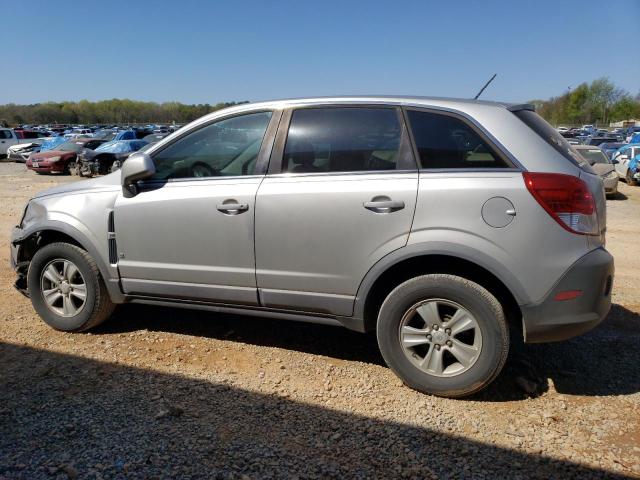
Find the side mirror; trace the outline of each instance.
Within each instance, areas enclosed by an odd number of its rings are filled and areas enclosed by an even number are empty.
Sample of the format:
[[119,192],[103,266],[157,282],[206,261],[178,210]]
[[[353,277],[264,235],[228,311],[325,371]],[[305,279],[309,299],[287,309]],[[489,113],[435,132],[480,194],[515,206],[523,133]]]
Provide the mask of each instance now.
[[139,152],[132,155],[124,161],[121,170],[121,182],[125,195],[130,196],[137,195],[136,182],[154,175],[156,171],[154,162],[149,155],[143,152]]
[[618,164],[620,163],[618,159],[613,159],[612,162],[613,165]]

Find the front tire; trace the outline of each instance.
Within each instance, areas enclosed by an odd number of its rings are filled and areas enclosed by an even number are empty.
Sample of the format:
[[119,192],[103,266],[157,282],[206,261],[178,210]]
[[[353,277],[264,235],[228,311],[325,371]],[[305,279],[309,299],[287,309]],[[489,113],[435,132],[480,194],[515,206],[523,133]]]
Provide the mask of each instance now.
[[638,184],[632,173],[630,169],[627,169],[626,178],[626,183],[630,186],[635,186]]
[[115,306],[110,299],[103,280],[94,260],[86,251],[75,245],[60,242],[47,245],[37,251],[30,263],[27,277],[28,289],[33,306],[45,323],[57,330],[71,332],[85,331],[98,325],[110,316]]
[[380,350],[387,364],[408,386],[424,393],[453,398],[466,396],[482,390],[494,380],[503,368],[509,349],[509,333],[503,309],[498,301],[489,291],[477,284],[461,277],[444,274],[430,274],[411,279],[396,287],[388,296],[380,309],[377,325],[377,337]]

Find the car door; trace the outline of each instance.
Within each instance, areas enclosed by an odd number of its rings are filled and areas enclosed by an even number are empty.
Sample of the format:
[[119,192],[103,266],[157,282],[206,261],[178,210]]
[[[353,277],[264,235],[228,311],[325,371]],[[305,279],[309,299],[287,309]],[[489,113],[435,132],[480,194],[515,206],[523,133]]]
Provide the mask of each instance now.
[[618,174],[621,178],[625,178],[628,168],[628,164],[632,154],[632,147],[628,147],[620,150],[617,154],[613,156],[612,160],[616,160],[615,167]]
[[19,143],[15,133],[10,129],[0,129],[0,155],[6,155],[8,147]]
[[341,315],[351,315],[357,290],[367,271],[381,258],[406,244],[414,212],[418,182],[417,171],[401,111],[393,107],[375,106],[319,106],[288,110],[283,118],[267,175],[259,188],[256,204],[256,275],[261,304],[266,307]]
[[138,183],[139,193],[130,198],[120,195],[115,203],[114,220],[118,257],[117,262],[125,293],[200,300],[221,303],[254,305],[258,303],[256,290],[254,242],[254,212],[256,192],[265,172],[280,112],[261,111],[242,114],[214,121],[191,129],[166,146],[151,153],[157,172],[151,179]]

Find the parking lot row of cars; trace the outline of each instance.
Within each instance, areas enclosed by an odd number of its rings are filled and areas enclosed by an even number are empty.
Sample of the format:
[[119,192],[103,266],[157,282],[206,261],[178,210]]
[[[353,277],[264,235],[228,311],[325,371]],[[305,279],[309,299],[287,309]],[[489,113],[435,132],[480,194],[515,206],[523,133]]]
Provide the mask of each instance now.
[[81,125],[70,127],[56,125],[36,126],[23,125],[12,129],[6,128],[0,129],[0,154],[6,153],[8,161],[25,162],[28,168],[38,173],[53,173],[74,174],[89,176],[108,173],[120,167],[122,163],[131,153],[143,149],[160,140],[180,127],[175,125],[168,126],[148,125],[140,127],[104,125],[85,126]]
[[640,126],[632,126],[625,129],[620,128],[612,130],[597,129],[592,125],[585,125],[580,128],[557,127],[558,131],[592,167],[596,172],[602,176],[606,194],[611,195],[617,193],[617,184],[619,179],[623,179],[630,185],[637,185],[640,181]]

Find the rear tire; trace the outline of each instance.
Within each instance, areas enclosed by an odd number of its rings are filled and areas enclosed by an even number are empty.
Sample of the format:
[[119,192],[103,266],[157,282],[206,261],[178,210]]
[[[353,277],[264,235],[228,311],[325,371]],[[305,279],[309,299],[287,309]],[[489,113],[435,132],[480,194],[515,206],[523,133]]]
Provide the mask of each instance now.
[[45,323],[57,330],[71,332],[78,332],[90,329],[105,321],[111,314],[115,307],[110,298],[101,275],[94,260],[86,251],[75,245],[60,242],[47,245],[37,251],[30,263],[27,277],[28,289],[33,306]]
[[377,338],[381,353],[387,364],[403,381],[407,386],[424,393],[453,398],[466,396],[482,390],[495,379],[503,367],[509,351],[509,332],[502,306],[491,293],[479,285],[461,277],[444,274],[431,274],[410,279],[397,287],[388,295],[380,310],[377,325]]

